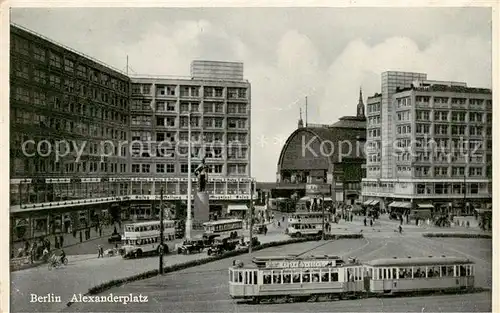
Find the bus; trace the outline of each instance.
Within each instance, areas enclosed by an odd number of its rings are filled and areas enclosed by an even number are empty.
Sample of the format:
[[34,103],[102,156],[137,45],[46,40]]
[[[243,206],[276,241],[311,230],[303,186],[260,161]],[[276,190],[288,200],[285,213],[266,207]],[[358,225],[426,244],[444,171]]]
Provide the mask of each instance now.
[[321,235],[323,232],[323,222],[326,230],[331,221],[331,214],[327,212],[324,213],[320,212],[295,212],[289,216],[288,221],[288,226],[286,230],[287,234],[293,237],[299,237],[303,235]]
[[238,232],[243,229],[243,221],[240,219],[229,219],[225,220],[212,221],[203,223],[204,234],[202,235],[205,237],[212,237],[210,238],[219,237],[230,237],[235,236],[234,233],[236,233],[236,237],[238,236]]
[[[122,254],[124,258],[135,257],[140,257],[147,254],[155,253],[159,253],[161,249],[160,246],[160,221],[150,221],[146,222],[142,222],[124,225],[124,235],[122,239],[123,244],[122,247]],[[169,220],[164,220],[163,224],[164,228],[164,241],[175,240],[175,221]],[[168,253],[169,251],[168,245],[164,243],[163,248],[163,253]]]

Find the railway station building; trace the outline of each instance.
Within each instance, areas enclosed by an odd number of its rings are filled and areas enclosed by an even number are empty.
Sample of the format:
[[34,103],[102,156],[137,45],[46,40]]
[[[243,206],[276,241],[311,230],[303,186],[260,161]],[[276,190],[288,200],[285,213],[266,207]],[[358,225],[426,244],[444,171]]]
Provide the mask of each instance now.
[[340,202],[353,203],[361,197],[361,181],[365,174],[364,163],[365,165],[364,149],[366,130],[365,109],[360,89],[359,100],[356,107],[357,115],[342,117],[336,122],[330,125],[308,124],[299,119],[298,127],[286,140],[279,157],[277,167],[276,185],[269,193],[272,199],[286,199],[296,192],[299,197],[306,196],[306,184],[330,185],[331,194],[324,200],[331,200]]
[[367,153],[366,176],[362,183],[363,204],[385,211],[414,212],[415,216],[426,218],[436,212],[470,215],[476,213],[491,212],[492,188],[492,94],[490,89],[469,87],[463,82],[435,81],[428,80],[426,74],[405,72],[383,72],[381,79],[381,92],[369,97],[367,103]]
[[[232,206],[240,206],[250,201],[250,124],[251,96],[250,83],[243,77],[243,63],[233,62],[193,61],[190,76],[176,78],[148,77],[132,77],[99,61],[20,26],[11,25],[10,110],[10,201],[11,233],[13,242],[91,229],[109,215],[118,214],[124,219],[150,219],[158,217],[161,188],[164,192],[163,202],[171,218],[179,218],[185,210],[187,195],[187,167],[188,113],[192,114],[192,170],[197,167],[204,156],[208,166],[208,180],[206,189],[209,194],[212,214],[221,215]],[[198,189],[193,175],[193,194]]]

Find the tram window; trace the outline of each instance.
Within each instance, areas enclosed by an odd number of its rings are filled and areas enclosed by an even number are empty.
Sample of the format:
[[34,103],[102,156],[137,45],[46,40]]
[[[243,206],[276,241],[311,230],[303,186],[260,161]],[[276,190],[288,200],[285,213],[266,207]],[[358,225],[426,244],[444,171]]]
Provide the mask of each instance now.
[[301,276],[300,272],[297,272],[293,274],[293,283],[301,283],[300,276]]
[[238,274],[238,281],[239,283],[243,283],[243,275],[241,271],[239,271]]
[[309,273],[303,273],[302,278],[302,282],[305,283],[309,283],[311,282],[310,278],[311,278]]
[[431,278],[434,277],[438,277],[440,276],[439,272],[439,268],[431,266],[427,267],[427,277]]
[[415,270],[414,274],[414,278],[425,278],[426,276],[426,271],[425,267],[421,268],[420,267],[416,267]]
[[470,265],[466,265],[466,276],[471,276],[471,267]]
[[442,277],[449,276],[453,276],[453,266],[441,266],[441,275]]
[[323,272],[321,276],[321,282],[329,282],[329,273],[327,272]]
[[264,272],[263,277],[263,283],[266,284],[271,284],[271,273],[269,272]]
[[229,277],[230,282],[233,282],[233,271],[229,270],[229,276],[230,278]]
[[319,282],[319,273],[312,273],[312,282]]
[[398,278],[397,273],[397,268],[392,268],[392,277],[390,278],[395,279],[397,279]]
[[291,283],[292,276],[291,272],[285,271],[283,273],[283,282],[284,284],[288,284]]
[[249,274],[248,271],[245,271],[244,280],[244,284],[249,284],[250,282]]
[[257,271],[253,271],[253,283],[254,285],[257,284]]
[[337,282],[339,281],[338,274],[337,272],[333,272],[330,274],[331,280],[329,281],[333,282]]
[[273,271],[273,284],[281,284],[281,271]]

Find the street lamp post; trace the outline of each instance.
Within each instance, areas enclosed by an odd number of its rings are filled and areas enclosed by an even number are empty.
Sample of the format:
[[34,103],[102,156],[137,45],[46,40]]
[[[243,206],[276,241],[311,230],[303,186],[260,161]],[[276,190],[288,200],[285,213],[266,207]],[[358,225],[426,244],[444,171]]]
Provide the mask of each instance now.
[[163,198],[163,188],[162,186],[160,193],[160,232],[159,259],[159,274],[162,275],[163,273],[163,260],[164,250],[163,252],[164,246],[164,213],[162,200]]
[[191,195],[192,191],[191,170],[191,108],[189,105],[188,122],[188,179],[187,202],[187,216],[186,220],[185,233],[186,239],[191,239],[191,234],[192,222],[191,218],[192,214],[191,209]]
[[250,227],[249,236],[250,234],[249,249],[249,254],[253,253],[252,252],[253,226],[253,196],[254,182],[252,181],[250,187],[251,185],[250,196],[250,204],[249,211],[250,219],[249,223]]

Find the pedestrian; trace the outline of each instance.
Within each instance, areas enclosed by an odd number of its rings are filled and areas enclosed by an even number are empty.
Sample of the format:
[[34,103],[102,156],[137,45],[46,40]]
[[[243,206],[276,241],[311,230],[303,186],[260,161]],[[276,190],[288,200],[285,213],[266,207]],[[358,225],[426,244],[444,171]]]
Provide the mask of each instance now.
[[373,219],[370,219],[370,227],[374,226],[373,225]]
[[364,225],[366,228],[367,224],[367,221],[365,216],[363,223],[364,221]]
[[60,243],[61,249],[63,246],[64,241],[64,237],[62,234],[60,237]]
[[398,228],[400,235],[402,232],[402,227],[400,224]]
[[267,226],[264,226],[264,235],[267,235]]
[[102,237],[102,227],[99,227],[99,237]]
[[101,245],[98,245],[98,258],[103,257],[103,249]]
[[278,228],[280,228],[280,224],[281,225],[279,221],[277,222]]

